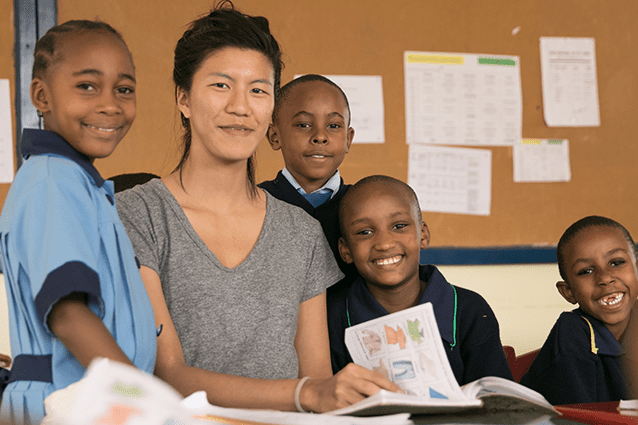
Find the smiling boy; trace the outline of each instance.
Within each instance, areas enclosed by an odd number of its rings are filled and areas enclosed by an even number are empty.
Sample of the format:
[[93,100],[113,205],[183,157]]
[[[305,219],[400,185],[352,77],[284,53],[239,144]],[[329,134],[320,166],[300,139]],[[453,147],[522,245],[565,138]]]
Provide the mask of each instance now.
[[513,379],[500,341],[498,321],[487,303],[478,293],[449,284],[434,265],[419,265],[420,251],[430,244],[430,231],[421,217],[421,210],[415,193],[407,184],[387,176],[373,176],[363,179],[350,188],[340,205],[340,220],[342,236],[339,241],[340,254],[346,262],[355,264],[360,275],[348,290],[330,296],[328,300],[328,318],[333,369],[335,373],[352,360],[344,344],[344,333],[346,328],[398,311],[428,302],[432,303],[437,323],[450,365],[460,386],[485,376],[497,376]]
[[339,202],[350,186],[345,184],[340,176],[338,169],[350,147],[354,136],[354,129],[350,127],[351,116],[349,104],[346,95],[334,82],[320,75],[308,74],[291,81],[281,88],[273,114],[273,123],[270,127],[267,136],[273,150],[281,150],[285,164],[284,169],[279,172],[274,180],[262,182],[259,186],[281,200],[300,207],[319,221],[340,268],[347,275],[344,280],[328,289],[332,293],[349,284],[356,276],[356,269],[343,262],[338,252],[339,227],[338,222],[338,210]]
[[558,291],[568,302],[580,305],[577,309],[561,314],[531,367],[521,383],[541,393],[551,404],[565,404],[616,401],[628,396],[621,368],[622,344],[638,292],[638,274],[636,266],[636,246],[627,230],[614,220],[597,216],[588,216],[574,223],[565,232],[558,243],[557,254],[560,274],[563,280],[556,284]]

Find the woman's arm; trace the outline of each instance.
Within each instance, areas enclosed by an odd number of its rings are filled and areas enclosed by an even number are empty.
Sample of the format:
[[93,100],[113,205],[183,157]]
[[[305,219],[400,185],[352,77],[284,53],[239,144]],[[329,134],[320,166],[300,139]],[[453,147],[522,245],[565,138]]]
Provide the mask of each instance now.
[[325,292],[300,304],[297,323],[297,331],[295,339],[295,348],[297,352],[299,360],[299,377],[309,376],[314,379],[332,377],[327,319],[326,296]]
[[[141,274],[154,309],[156,326],[162,325],[162,331],[158,339],[158,347],[155,374],[171,385],[185,397],[196,391],[205,391],[211,404],[227,407],[273,409],[292,411],[296,410],[294,399],[295,389],[299,380],[269,380],[249,378],[208,371],[186,365],[177,333],[169,313],[157,273],[148,267],[142,266]],[[298,319],[302,328],[298,329],[295,345],[300,351],[300,375],[315,377],[303,386],[300,396],[301,405],[307,410],[322,412],[333,410],[350,404],[376,392],[381,388],[392,390],[399,390],[396,386],[378,374],[356,365],[344,369],[344,373],[331,378],[326,319],[325,294],[302,303]],[[312,341],[314,332],[318,341]],[[322,315],[316,316],[320,310]],[[319,316],[324,320],[316,320]],[[313,322],[320,322],[316,326]]]
[[205,391],[211,404],[227,407],[254,408],[285,410],[295,410],[294,393],[298,380],[266,380],[249,378],[213,372],[185,365],[182,348],[175,328],[170,316],[166,302],[162,291],[160,279],[156,272],[145,266],[141,266],[141,274],[154,310],[156,326],[162,325],[162,331],[158,338],[155,375],[162,379],[171,385],[185,397],[196,391]]
[[308,411],[323,412],[345,407],[357,402],[383,389],[391,391],[400,391],[399,387],[381,375],[358,365],[351,363],[332,377],[327,320],[326,297],[325,292],[304,302],[300,305],[295,345],[299,360],[299,377],[308,376],[313,378],[305,383],[300,394],[300,401],[303,408]]
[[76,358],[86,368],[95,357],[103,357],[127,364],[133,365],[130,359],[126,356],[104,324],[86,304],[86,294],[78,293],[73,293],[60,299],[52,308],[48,318],[48,326],[51,331],[67,348]]

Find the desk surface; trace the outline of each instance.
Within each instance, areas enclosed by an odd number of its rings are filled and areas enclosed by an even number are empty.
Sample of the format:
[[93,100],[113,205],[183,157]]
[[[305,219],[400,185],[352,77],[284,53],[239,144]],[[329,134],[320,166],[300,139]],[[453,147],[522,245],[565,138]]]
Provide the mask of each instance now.
[[617,409],[619,402],[602,402],[600,403],[577,404],[558,406],[555,408],[563,414],[562,418],[566,418],[582,422],[588,424],[617,424],[621,425],[626,424],[631,425],[638,424],[638,416],[632,414],[620,413]]
[[563,415],[553,417],[531,412],[468,412],[463,414],[439,416],[412,416],[412,421],[416,424],[474,424],[478,425],[497,424],[530,425],[565,425],[580,424],[603,425],[613,424],[620,425],[638,425],[638,416],[622,414],[617,411],[618,402],[609,402],[607,403],[597,403],[556,406],[556,409]]
[[617,410],[618,402],[579,404],[559,406],[555,407],[563,415],[553,417],[532,412],[498,412],[472,411],[460,414],[440,416],[412,416],[412,421],[416,424],[474,424],[478,425],[497,424],[530,425],[561,425],[584,424],[598,425],[619,424],[638,425],[638,416],[620,414]]
[[494,413],[490,412],[476,412],[463,414],[425,416],[427,415],[412,416],[411,419],[415,424],[429,424],[433,425],[454,424],[482,425],[495,424],[522,425],[576,425],[586,423],[557,416],[540,415],[532,412],[498,412]]

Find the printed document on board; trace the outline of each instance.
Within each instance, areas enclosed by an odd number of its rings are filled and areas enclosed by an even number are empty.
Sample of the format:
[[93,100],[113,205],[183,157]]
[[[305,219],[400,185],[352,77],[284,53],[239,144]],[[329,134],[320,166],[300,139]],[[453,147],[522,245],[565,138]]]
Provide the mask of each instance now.
[[522,139],[520,143],[516,144],[513,148],[513,160],[514,182],[568,182],[571,178],[569,155],[569,141],[565,139]]
[[0,183],[12,183],[14,175],[14,157],[11,112],[10,87],[8,79],[0,79]]
[[491,204],[491,150],[421,145],[409,145],[408,172],[408,184],[416,191],[422,211],[479,215],[489,215]]
[[[381,144],[385,142],[384,111],[382,80],[382,76],[364,75],[324,75],[329,79],[339,86],[347,96],[351,112],[351,121],[350,125],[355,131],[353,143],[358,144]],[[297,79],[300,75],[295,76]]]
[[543,105],[544,119],[548,126],[557,127],[577,127],[600,126],[600,120],[595,50],[595,40],[592,38],[540,37],[540,43]]
[[423,52],[404,52],[405,79],[406,125],[407,144],[483,145],[510,146],[522,138],[522,96],[520,74],[520,61],[518,56]]

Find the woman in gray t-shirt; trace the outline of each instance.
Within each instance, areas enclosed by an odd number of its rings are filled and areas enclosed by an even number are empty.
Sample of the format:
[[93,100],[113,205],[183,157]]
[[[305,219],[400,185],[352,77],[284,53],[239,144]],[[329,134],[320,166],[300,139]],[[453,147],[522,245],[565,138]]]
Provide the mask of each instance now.
[[141,273],[154,308],[156,324],[161,327],[155,373],[185,395],[204,389],[211,403],[222,406],[327,411],[346,406],[382,389],[399,390],[382,376],[354,364],[332,377],[327,327],[325,289],[341,276],[318,222],[299,209],[277,200],[255,186],[253,154],[268,129],[281,74],[280,51],[264,17],[250,17],[224,5],[192,23],[176,46],[174,74],[176,98],[183,125],[185,149],[176,171],[164,178],[119,194],[117,198],[118,209],[141,262]]

